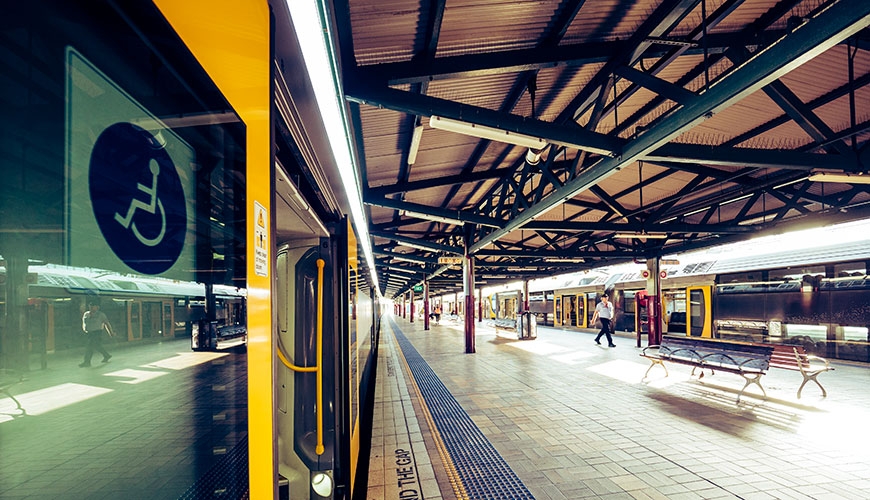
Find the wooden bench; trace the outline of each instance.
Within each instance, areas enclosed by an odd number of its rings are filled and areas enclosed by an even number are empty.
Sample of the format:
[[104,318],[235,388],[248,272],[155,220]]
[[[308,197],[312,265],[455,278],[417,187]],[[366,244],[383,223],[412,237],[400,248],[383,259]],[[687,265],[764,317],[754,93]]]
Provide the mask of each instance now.
[[645,380],[653,366],[661,365],[668,377],[668,371],[663,362],[667,361],[692,366],[692,376],[699,367],[701,371],[699,379],[704,377],[703,369],[709,369],[713,375],[717,370],[741,375],[745,380],[745,384],[738,394],[737,399],[738,404],[742,394],[751,383],[757,385],[766,398],[766,392],[760,382],[761,377],[767,373],[774,350],[772,346],[735,343],[699,338],[675,336],[664,336],[661,345],[645,347],[641,355],[650,360],[651,364],[644,376]]
[[834,369],[825,358],[807,354],[803,346],[782,344],[771,344],[774,349],[770,362],[770,367],[775,368],[798,371],[803,375],[803,381],[797,391],[797,398],[800,399],[802,390],[809,381],[813,381],[818,385],[822,392],[822,397],[827,397],[826,390],[817,379],[817,375]]

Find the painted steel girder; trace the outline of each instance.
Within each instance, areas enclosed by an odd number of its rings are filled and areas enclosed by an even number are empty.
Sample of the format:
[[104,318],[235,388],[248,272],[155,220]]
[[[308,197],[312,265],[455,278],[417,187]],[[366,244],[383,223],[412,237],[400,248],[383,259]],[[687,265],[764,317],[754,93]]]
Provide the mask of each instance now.
[[584,171],[577,177],[510,221],[504,228],[491,232],[474,243],[469,250],[474,253],[566,200],[570,199],[618,171],[622,167],[642,158],[714,114],[731,106],[866,27],[870,24],[870,2],[855,3],[840,1],[825,9],[774,44],[755,54],[752,58],[718,81],[705,92],[678,108],[654,127],[632,140],[614,157],[604,158]]

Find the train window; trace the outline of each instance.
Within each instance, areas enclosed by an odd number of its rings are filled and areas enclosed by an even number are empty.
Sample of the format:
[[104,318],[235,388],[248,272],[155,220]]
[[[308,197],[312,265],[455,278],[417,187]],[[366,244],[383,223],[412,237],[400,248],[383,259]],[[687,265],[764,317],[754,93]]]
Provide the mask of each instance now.
[[[21,406],[6,404],[5,394],[0,395],[0,437],[4,451],[4,491],[32,491],[33,463],[39,463],[39,496],[50,497],[115,498],[201,496],[197,489],[207,485],[210,496],[219,484],[203,475],[230,459],[247,457],[243,433],[247,423],[246,363],[243,351],[190,353],[193,322],[204,320],[202,333],[230,326],[243,333],[246,272],[245,127],[153,3],[100,0],[46,0],[5,4],[0,51],[0,304],[0,369],[28,372],[27,381],[15,387]],[[238,479],[216,478],[228,497],[241,497],[247,476]],[[230,290],[219,298],[214,291],[223,285]]]

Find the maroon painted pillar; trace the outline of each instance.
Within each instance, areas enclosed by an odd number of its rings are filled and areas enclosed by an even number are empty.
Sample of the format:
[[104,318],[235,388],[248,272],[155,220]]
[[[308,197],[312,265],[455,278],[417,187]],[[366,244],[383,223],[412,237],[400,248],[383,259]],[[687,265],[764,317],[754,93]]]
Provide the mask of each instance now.
[[523,301],[522,312],[529,312],[529,281],[524,279],[523,284]]
[[475,338],[474,307],[474,262],[473,257],[467,255],[463,267],[463,287],[465,292],[464,301],[465,351],[467,353],[476,353]]
[[478,288],[477,312],[478,322],[482,322],[483,318],[483,306],[482,287]]
[[414,322],[415,310],[415,299],[413,289],[410,292],[410,307],[409,305],[410,313],[410,318],[409,322],[412,323]]
[[430,317],[429,288],[428,280],[424,280],[423,287],[423,308],[424,326],[424,330],[430,330]]

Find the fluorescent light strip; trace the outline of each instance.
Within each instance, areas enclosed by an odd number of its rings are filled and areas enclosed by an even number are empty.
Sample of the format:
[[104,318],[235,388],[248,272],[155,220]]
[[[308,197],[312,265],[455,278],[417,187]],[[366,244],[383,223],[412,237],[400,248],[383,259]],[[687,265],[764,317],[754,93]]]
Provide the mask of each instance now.
[[400,215],[422,219],[435,222],[438,222],[455,225],[462,225],[463,223],[461,220],[454,218],[443,216],[405,210],[400,210]]
[[540,138],[500,129],[490,127],[451,119],[432,115],[429,123],[432,128],[510,144],[537,149],[542,149],[547,146],[547,142]]
[[668,235],[664,233],[615,233],[614,238],[635,239],[667,239]]
[[329,27],[324,25],[316,0],[286,0],[303,55],[306,67],[334,157],[348,198],[352,219],[356,228],[369,268],[375,290],[380,294],[375,264],[367,222],[363,209],[361,190],[357,174],[359,170],[355,164],[350,143],[351,132],[340,102],[343,98],[333,65],[335,51],[331,46],[331,40],[328,35]]
[[434,252],[438,252],[438,250],[434,248],[425,246],[421,244],[417,244],[403,241],[396,240],[398,245],[406,247],[425,251]]
[[407,161],[409,165],[415,164],[421,141],[423,130],[423,125],[417,125],[414,129],[408,155],[408,159]]
[[814,182],[831,182],[853,184],[870,184],[870,175],[867,175],[859,173],[842,173],[824,172],[818,171],[811,174],[808,179]]

